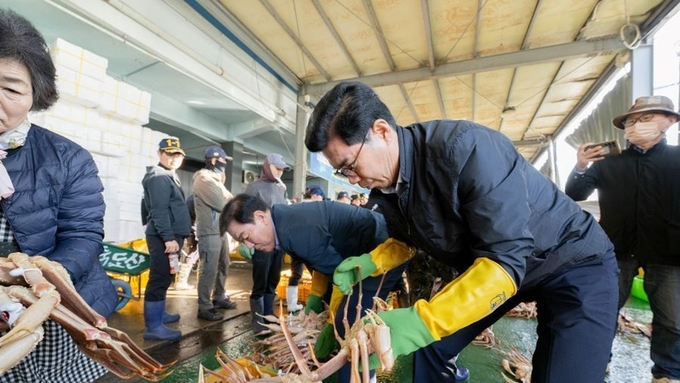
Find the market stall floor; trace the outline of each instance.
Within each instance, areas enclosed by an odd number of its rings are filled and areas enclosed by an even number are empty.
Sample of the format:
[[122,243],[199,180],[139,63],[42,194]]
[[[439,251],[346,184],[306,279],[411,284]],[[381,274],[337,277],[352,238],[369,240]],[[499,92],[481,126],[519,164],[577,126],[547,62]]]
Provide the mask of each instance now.
[[[216,368],[217,364],[214,358],[215,351],[218,346],[233,358],[243,355],[253,338],[250,328],[248,299],[251,282],[251,269],[247,262],[233,262],[226,286],[232,299],[240,304],[236,310],[224,310],[225,316],[222,321],[212,322],[196,318],[197,306],[195,290],[179,291],[169,290],[168,306],[169,312],[179,312],[182,316],[180,322],[169,326],[181,330],[183,335],[179,341],[171,342],[143,341],[142,334],[144,329],[143,314],[143,302],[133,301],[109,318],[109,324],[126,332],[149,353],[163,363],[178,360],[172,374],[161,381],[169,383],[196,383],[200,363],[209,368]],[[505,358],[501,350],[508,350],[511,345],[530,358],[535,340],[535,320],[505,317],[492,326],[499,344],[493,348],[470,345],[461,354],[458,362],[471,370],[470,383],[504,383],[501,359]],[[640,334],[617,334],[614,344],[612,360],[604,383],[642,382],[651,382],[649,351],[649,339]],[[399,358],[395,369],[389,374],[380,375],[377,382],[392,383],[411,383],[411,358]],[[651,323],[651,313],[646,303],[632,297],[625,309],[627,314],[640,323]],[[120,382],[119,378],[110,373],[99,379],[97,383]],[[143,382],[134,379],[129,382]]]

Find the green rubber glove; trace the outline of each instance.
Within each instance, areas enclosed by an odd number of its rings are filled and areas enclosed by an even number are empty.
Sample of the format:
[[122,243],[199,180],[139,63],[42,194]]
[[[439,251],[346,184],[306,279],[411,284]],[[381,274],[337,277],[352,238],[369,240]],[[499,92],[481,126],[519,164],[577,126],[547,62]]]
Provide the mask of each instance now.
[[356,284],[359,280],[357,269],[361,268],[361,278],[364,279],[377,270],[377,267],[371,258],[371,254],[367,253],[362,255],[348,258],[342,261],[335,269],[333,277],[333,282],[340,290],[345,295],[349,295],[354,284]]
[[[435,339],[430,332],[414,307],[396,309],[378,313],[378,315],[390,329],[391,346],[394,359],[402,355],[407,355],[434,342]],[[374,353],[369,358],[369,364],[371,369],[378,369],[380,365],[377,355]]]
[[308,315],[310,311],[313,311],[317,313],[317,314],[323,312],[323,302],[322,298],[316,295],[312,294],[308,295],[306,304],[304,309],[304,313]]
[[241,243],[238,250],[240,255],[245,259],[247,260],[251,260],[254,252],[254,248],[249,248],[243,243]]
[[326,359],[339,345],[335,337],[333,325],[330,323],[326,323],[319,336],[314,346],[314,350],[315,356],[319,359]]

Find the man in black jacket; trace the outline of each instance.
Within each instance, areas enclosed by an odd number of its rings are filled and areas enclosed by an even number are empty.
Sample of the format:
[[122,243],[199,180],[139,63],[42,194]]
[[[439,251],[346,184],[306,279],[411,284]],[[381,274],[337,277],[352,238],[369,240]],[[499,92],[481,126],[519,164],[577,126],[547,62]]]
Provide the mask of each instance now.
[[[385,216],[401,237],[440,261],[459,270],[461,274],[428,301],[418,300],[412,307],[395,309],[379,314],[391,330],[391,344],[395,356],[416,352],[414,360],[414,382],[454,382],[455,376],[449,361],[483,330],[520,302],[538,301],[538,339],[533,358],[532,383],[599,383],[603,381],[616,326],[618,283],[618,271],[611,243],[596,221],[541,174],[518,153],[509,139],[498,132],[468,121],[440,120],[401,127],[371,88],[361,83],[344,82],[337,85],[317,103],[308,125],[305,143],[310,152],[322,152],[331,164],[352,183],[372,189],[371,198],[382,196],[376,202]],[[345,267],[357,261],[351,258],[342,262],[334,274],[334,283],[344,290],[352,269]]]
[[625,137],[630,144],[620,155],[604,157],[605,148],[587,143],[578,148],[577,163],[566,184],[566,193],[576,201],[585,200],[597,188],[599,195],[600,223],[614,244],[617,258],[621,273],[619,280],[619,309],[624,305],[630,294],[632,282],[641,266],[645,271],[644,285],[653,315],[651,347],[652,371],[655,382],[680,382],[680,171],[680,147],[667,145],[665,133],[680,117],[675,111],[671,100],[663,96],[639,97],[628,112],[613,119],[614,127],[625,130]]
[[164,324],[178,321],[181,317],[177,314],[171,315],[165,311],[166,292],[174,277],[170,270],[169,255],[179,253],[182,247],[184,239],[190,234],[191,222],[184,195],[175,172],[182,165],[185,155],[178,138],[174,137],[168,137],[160,140],[158,153],[159,159],[158,165],[150,167],[142,181],[144,192],[144,203],[148,212],[147,226],[145,231],[147,244],[151,258],[149,277],[145,292],[144,307],[144,314],[145,324],[144,339],[153,340],[175,340],[181,337],[181,332],[167,328]]

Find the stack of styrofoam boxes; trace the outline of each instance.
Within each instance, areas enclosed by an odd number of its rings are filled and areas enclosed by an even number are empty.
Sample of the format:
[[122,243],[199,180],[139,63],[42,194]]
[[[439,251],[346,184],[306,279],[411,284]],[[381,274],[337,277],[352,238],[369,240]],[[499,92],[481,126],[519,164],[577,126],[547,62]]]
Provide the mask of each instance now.
[[106,75],[108,60],[58,38],[51,50],[57,73],[57,82],[61,99],[47,112],[31,116],[31,121],[56,132],[76,142],[92,153],[105,188],[104,197],[107,205],[105,219],[106,241],[121,242],[144,237],[144,232],[141,223],[140,205],[143,194],[141,182],[146,170],[146,166],[155,164],[159,161],[156,155],[157,145],[164,134],[141,127],[149,121],[150,105],[150,94]]

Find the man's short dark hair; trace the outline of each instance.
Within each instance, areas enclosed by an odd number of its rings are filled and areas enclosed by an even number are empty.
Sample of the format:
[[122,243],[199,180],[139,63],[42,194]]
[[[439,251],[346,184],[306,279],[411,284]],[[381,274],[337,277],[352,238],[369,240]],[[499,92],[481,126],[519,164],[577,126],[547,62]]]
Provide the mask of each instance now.
[[10,10],[0,9],[0,58],[16,60],[26,66],[30,75],[33,95],[32,111],[39,111],[46,110],[58,100],[58,93],[56,85],[56,70],[50,55],[48,47],[39,31],[24,17]]
[[226,204],[221,213],[219,219],[219,226],[221,235],[227,232],[227,228],[232,221],[242,224],[254,223],[254,213],[257,211],[261,211],[265,212],[269,210],[269,205],[259,197],[244,193],[237,195]]
[[337,136],[350,146],[362,141],[370,128],[377,119],[385,119],[393,129],[396,125],[392,115],[387,107],[370,87],[360,82],[341,82],[334,87],[325,95],[321,99],[314,109],[306,129],[305,144],[310,152],[319,152],[325,148],[330,137]]

